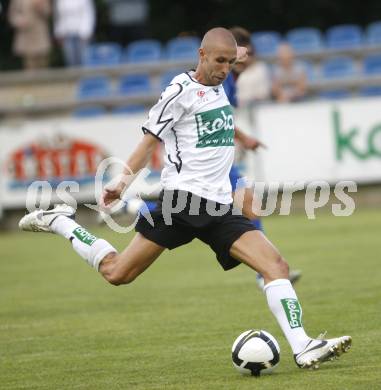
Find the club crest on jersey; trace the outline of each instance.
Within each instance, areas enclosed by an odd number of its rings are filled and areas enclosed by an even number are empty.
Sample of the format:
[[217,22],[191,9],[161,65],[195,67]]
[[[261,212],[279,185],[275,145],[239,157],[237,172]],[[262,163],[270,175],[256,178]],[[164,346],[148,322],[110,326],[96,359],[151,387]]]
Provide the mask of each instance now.
[[198,135],[198,143],[196,144],[196,148],[229,146],[234,146],[234,123],[232,107],[227,105],[222,107],[199,113],[195,115]]
[[205,91],[201,90],[200,89],[197,93],[197,96],[201,98],[204,97],[205,93]]

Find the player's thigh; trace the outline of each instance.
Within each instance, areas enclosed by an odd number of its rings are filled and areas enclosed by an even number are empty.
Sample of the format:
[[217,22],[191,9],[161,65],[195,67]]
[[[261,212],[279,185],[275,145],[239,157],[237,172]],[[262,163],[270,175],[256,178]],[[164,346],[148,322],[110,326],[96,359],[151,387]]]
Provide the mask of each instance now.
[[237,188],[233,194],[234,204],[235,207],[241,209],[244,216],[250,220],[259,218],[258,215],[258,211],[260,207],[258,200],[255,198],[254,193],[252,189],[242,187],[244,188]]
[[140,274],[144,271],[158,258],[165,248],[149,240],[139,233],[137,233],[134,237],[129,245],[120,253],[107,259],[103,260],[100,267],[100,271],[106,279],[112,283],[117,284],[128,283],[132,281]]
[[287,264],[281,256],[279,252],[276,248],[266,237],[261,231],[256,230],[254,231],[249,231],[241,235],[232,245],[230,249],[230,255],[234,258],[246,264],[250,267],[263,275],[265,279],[288,278],[288,268]]

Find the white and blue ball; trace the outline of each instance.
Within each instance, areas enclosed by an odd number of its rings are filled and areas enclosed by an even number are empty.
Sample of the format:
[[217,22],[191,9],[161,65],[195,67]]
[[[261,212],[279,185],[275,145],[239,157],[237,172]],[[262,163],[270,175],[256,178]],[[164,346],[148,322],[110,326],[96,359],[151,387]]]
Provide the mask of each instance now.
[[274,337],[269,333],[263,330],[247,330],[238,336],[234,342],[232,348],[232,358],[234,367],[241,373],[248,375],[259,376],[264,373],[271,373],[278,364],[280,360],[280,348],[278,343]]

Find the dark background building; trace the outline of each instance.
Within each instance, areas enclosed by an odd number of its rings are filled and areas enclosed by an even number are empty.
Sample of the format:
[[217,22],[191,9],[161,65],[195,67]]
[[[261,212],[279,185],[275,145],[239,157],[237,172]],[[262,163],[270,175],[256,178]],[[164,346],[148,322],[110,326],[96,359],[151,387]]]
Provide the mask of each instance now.
[[[124,9],[140,9],[140,19],[128,18],[133,25],[126,26],[113,24],[113,14],[109,6],[116,1],[104,0],[96,0],[97,12],[97,18],[96,41],[119,40],[123,43],[140,38],[156,38],[164,41],[183,32],[194,32],[200,36],[208,29],[215,26],[225,26],[240,25],[252,31],[275,30],[282,33],[292,28],[299,27],[316,27],[323,30],[335,24],[355,23],[364,26],[369,23],[381,19],[381,0],[366,0],[362,1],[354,0],[277,0],[256,1],[248,0],[141,0],[117,0],[118,3],[130,3]],[[20,67],[18,60],[11,55],[12,30],[7,21],[7,10],[10,0],[0,0],[0,71]],[[52,65],[56,66],[61,64],[60,53],[56,49],[52,54]],[[145,21],[141,18],[143,14]]]

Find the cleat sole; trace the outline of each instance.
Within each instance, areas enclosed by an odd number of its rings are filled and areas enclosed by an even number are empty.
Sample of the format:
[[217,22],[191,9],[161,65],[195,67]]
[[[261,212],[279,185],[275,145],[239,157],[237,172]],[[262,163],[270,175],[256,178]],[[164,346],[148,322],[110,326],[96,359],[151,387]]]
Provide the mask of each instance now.
[[348,352],[351,347],[352,343],[352,338],[348,336],[344,339],[331,346],[327,352],[316,359],[313,359],[305,363],[301,368],[315,370],[319,369],[320,365],[325,362],[330,361],[332,362],[338,359],[344,353]]
[[326,361],[333,361],[338,359],[342,354],[347,352],[351,348],[352,340],[349,336],[347,339],[341,341],[335,345],[332,346],[327,354],[322,356],[318,359],[320,363],[322,363]]

